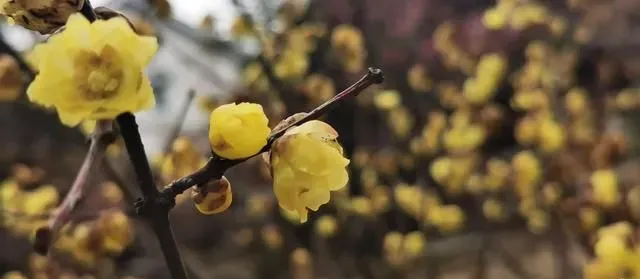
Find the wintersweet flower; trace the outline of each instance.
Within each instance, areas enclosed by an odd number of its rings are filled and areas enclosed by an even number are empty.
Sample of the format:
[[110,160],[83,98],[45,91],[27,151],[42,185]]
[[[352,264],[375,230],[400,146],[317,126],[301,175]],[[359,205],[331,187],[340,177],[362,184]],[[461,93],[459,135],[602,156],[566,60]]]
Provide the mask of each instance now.
[[149,79],[143,72],[144,67],[148,64],[158,48],[157,38],[136,35],[124,17],[117,17],[107,20],[99,20],[91,23],[79,13],[69,17],[65,30],[51,37],[48,42],[37,46],[33,51],[32,58],[39,73],[29,87],[27,93],[30,100],[46,107],[55,107],[62,123],[68,126],[75,126],[85,119],[111,119],[124,112],[136,112],[152,108],[156,103]]
[[233,103],[223,105],[215,109],[211,114],[209,128],[209,140],[213,152],[219,156],[229,159],[235,159],[246,158],[259,152],[267,143],[267,139],[271,131],[268,125],[268,120],[261,105],[252,103],[242,103],[238,104]]
[[330,199],[330,192],[343,188],[347,183],[349,178],[346,168],[350,161],[344,157],[342,148],[337,141],[338,133],[329,125],[321,121],[313,120],[299,126],[291,128],[279,139],[275,142],[268,157],[272,170],[274,192],[281,208],[288,211],[297,211],[301,222],[306,222],[308,214],[308,209],[315,211],[322,205],[328,203]]
[[70,15],[80,10],[84,4],[85,0],[50,0],[46,1],[40,0],[4,0],[0,2],[0,14],[6,15],[11,23],[20,25],[28,29],[39,32],[42,34],[47,34],[64,25]]

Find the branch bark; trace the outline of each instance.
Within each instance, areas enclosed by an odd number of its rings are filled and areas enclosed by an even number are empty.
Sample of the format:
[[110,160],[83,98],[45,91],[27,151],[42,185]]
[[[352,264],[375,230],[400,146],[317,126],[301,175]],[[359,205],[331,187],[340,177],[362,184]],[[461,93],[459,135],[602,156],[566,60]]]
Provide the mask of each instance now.
[[93,171],[100,163],[104,157],[107,146],[115,140],[115,135],[112,128],[113,123],[110,121],[98,121],[96,129],[90,141],[90,147],[82,165],[70,189],[56,213],[51,216],[46,227],[37,229],[35,233],[34,246],[35,251],[42,254],[47,254],[51,245],[57,238],[62,227],[69,222],[70,215],[84,196],[89,178]]

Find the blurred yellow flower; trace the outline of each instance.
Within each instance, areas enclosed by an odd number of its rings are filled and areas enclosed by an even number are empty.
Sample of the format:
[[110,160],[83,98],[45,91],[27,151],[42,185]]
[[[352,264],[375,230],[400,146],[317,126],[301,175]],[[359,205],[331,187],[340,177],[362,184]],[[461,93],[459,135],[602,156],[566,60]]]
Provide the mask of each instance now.
[[268,125],[268,120],[261,105],[252,103],[242,103],[238,104],[232,103],[220,106],[211,113],[209,127],[209,140],[214,153],[224,158],[233,159],[245,158],[253,155],[257,153],[266,145],[268,137],[271,131]]
[[255,34],[254,29],[252,25],[246,17],[242,16],[238,16],[233,22],[231,28],[231,34],[235,37],[249,36]]
[[134,238],[132,224],[128,217],[121,211],[112,211],[104,214],[98,219],[95,229],[100,234],[100,248],[102,252],[113,254],[119,254],[131,244]]
[[290,49],[285,50],[276,62],[274,66],[274,74],[279,78],[285,80],[297,80],[303,77],[306,73],[308,69],[309,65],[309,60],[306,53]]
[[350,161],[343,157],[342,147],[337,142],[338,134],[332,127],[322,121],[314,120],[290,129],[279,139],[273,145],[269,159],[272,169],[274,192],[281,207],[290,211],[298,211],[302,223],[307,221],[308,209],[315,211],[322,205],[329,202],[331,192],[343,188],[347,183],[349,178],[346,168]]
[[10,23],[17,24],[31,30],[36,31],[42,34],[46,34],[54,32],[58,28],[64,26],[67,19],[70,15],[80,10],[84,4],[84,0],[51,0],[47,1],[37,0],[6,0],[0,2],[0,14],[7,16]]
[[379,91],[375,94],[374,101],[374,105],[378,108],[384,110],[390,110],[396,108],[400,105],[402,100],[400,93],[396,90],[383,90]]
[[335,217],[330,215],[324,215],[320,217],[315,221],[315,230],[320,236],[325,237],[329,237],[334,236],[338,229],[338,223]]
[[5,273],[2,278],[3,279],[28,279],[28,277],[27,277],[20,272],[18,271],[11,271],[6,273]]
[[586,231],[591,231],[598,227],[600,223],[600,214],[595,208],[589,207],[584,207],[579,209],[578,215],[582,228]]
[[308,76],[303,83],[302,88],[306,96],[311,100],[313,104],[321,104],[330,99],[335,95],[335,87],[332,79],[324,75],[315,73]]
[[198,153],[190,139],[183,137],[179,137],[173,142],[171,152],[163,156],[161,166],[161,174],[165,183],[167,183],[190,174],[206,164],[206,160],[204,156]]
[[192,187],[192,195],[191,197],[194,202],[196,209],[201,213],[205,215],[212,215],[220,213],[229,208],[232,202],[232,192],[231,185],[228,179],[223,176],[222,178],[208,183],[205,185],[200,187],[196,186]]
[[415,259],[422,255],[424,251],[426,244],[426,240],[424,234],[420,231],[413,231],[408,233],[404,236],[403,243],[403,252],[406,257],[410,259]]
[[463,227],[465,219],[466,218],[464,212],[459,206],[452,204],[448,205],[444,205],[432,208],[428,213],[426,217],[428,223],[432,224],[438,228],[442,233],[451,233],[455,232],[459,230]]
[[365,58],[367,54],[364,45],[364,38],[362,32],[354,26],[345,24],[343,24],[334,28],[331,37],[331,42],[335,55],[340,63],[342,64],[347,72],[353,73],[361,71],[364,67]]
[[621,195],[618,188],[618,179],[616,174],[614,170],[610,169],[604,169],[602,170],[597,170],[591,174],[590,180],[593,191],[592,199],[594,203],[605,208],[616,207],[621,199]]
[[482,205],[483,214],[488,220],[493,221],[501,221],[505,220],[508,215],[505,207],[502,202],[492,198],[489,198],[484,201]]
[[[91,23],[80,14],[71,15],[64,31],[51,37],[46,43],[39,45],[33,50],[36,64],[39,72],[35,79],[30,85],[27,92],[29,99],[34,102],[49,107],[55,107],[63,124],[73,127],[86,119],[111,119],[124,112],[135,112],[152,108],[155,104],[155,98],[149,80],[143,72],[144,67],[150,62],[158,47],[157,38],[138,36],[124,18],[118,17],[107,20],[99,20]],[[56,88],[56,94],[51,94],[51,88]]]
[[409,85],[414,91],[423,92],[431,90],[433,85],[433,81],[431,79],[428,75],[424,65],[416,64],[409,69],[407,75],[407,80]]

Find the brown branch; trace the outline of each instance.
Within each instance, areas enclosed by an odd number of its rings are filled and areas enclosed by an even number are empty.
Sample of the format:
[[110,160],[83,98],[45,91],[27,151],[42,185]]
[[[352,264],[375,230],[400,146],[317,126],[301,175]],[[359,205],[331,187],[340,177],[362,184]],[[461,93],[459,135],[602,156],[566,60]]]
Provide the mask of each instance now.
[[87,186],[89,177],[94,169],[102,160],[105,154],[106,148],[115,138],[111,121],[98,121],[95,131],[91,139],[89,150],[79,171],[69,191],[65,197],[61,205],[56,209],[56,213],[51,216],[46,227],[37,229],[35,233],[34,246],[35,251],[42,254],[47,254],[52,243],[57,239],[60,229],[69,221],[71,214],[74,210],[79,202],[83,198]]
[[182,107],[177,119],[174,125],[169,134],[168,139],[163,149],[163,154],[168,154],[170,151],[173,143],[179,136],[185,121],[188,112],[192,102],[195,97],[195,90],[191,89],[188,93],[187,99]]

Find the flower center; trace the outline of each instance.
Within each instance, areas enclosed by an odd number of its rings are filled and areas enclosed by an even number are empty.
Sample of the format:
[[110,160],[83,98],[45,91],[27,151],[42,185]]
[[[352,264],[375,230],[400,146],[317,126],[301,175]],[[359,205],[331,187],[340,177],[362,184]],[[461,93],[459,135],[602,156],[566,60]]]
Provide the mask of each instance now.
[[118,93],[124,76],[122,71],[118,66],[120,61],[116,51],[113,47],[106,45],[99,54],[91,52],[81,52],[76,58],[76,78],[83,92],[83,96],[88,100],[103,100],[112,97]]

